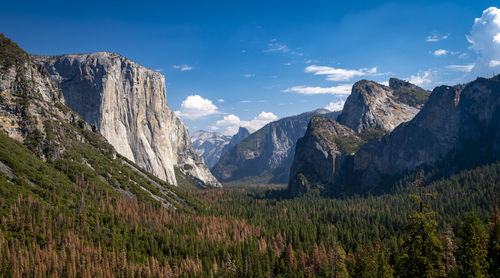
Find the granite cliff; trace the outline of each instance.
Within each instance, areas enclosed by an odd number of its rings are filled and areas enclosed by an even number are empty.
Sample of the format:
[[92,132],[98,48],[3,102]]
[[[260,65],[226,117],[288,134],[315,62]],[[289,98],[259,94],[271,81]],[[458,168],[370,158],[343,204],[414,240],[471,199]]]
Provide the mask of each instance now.
[[172,184],[177,185],[175,167],[183,173],[196,178],[202,186],[221,186],[194,151],[187,129],[182,122],[166,104],[165,76],[141,66],[117,54],[104,52],[89,54],[52,56],[34,56],[35,61],[44,67],[62,91],[68,106],[79,114],[88,123],[92,125],[113,145],[117,152],[144,168],[158,177]]
[[[358,103],[354,101],[346,102],[344,109],[350,112],[348,119],[339,117],[339,124],[326,119],[311,121],[305,137],[300,139],[295,155],[296,159],[290,175],[289,191],[294,195],[306,192],[311,188],[318,188],[327,193],[340,194],[352,192],[368,192],[375,189],[390,186],[391,179],[424,166],[435,163],[448,156],[453,155],[445,160],[452,166],[447,166],[446,171],[451,173],[459,165],[457,158],[461,152],[472,153],[471,157],[466,159],[468,164],[495,160],[500,158],[500,77],[488,79],[480,78],[466,85],[437,87],[432,92],[429,99],[413,102],[414,106],[425,104],[417,115],[406,123],[403,117],[386,118],[394,114],[394,91],[404,88],[405,100],[416,100],[426,93],[418,88],[412,88],[410,84],[393,80],[390,88],[379,86],[376,90],[385,92],[375,92],[377,96],[384,98],[387,93],[392,93],[391,100],[384,100],[388,104],[376,114],[358,112],[371,110],[363,101]],[[353,87],[353,96],[374,103],[382,103],[354,91],[375,91],[371,82],[362,81],[361,90],[359,84]],[[348,140],[339,140],[339,125],[343,122],[349,124],[358,132]],[[386,129],[396,125],[395,129],[383,136],[367,136],[372,127]],[[353,148],[342,151],[339,142]],[[357,111],[360,121],[354,120],[352,111]],[[318,132],[329,136],[317,136]],[[378,114],[383,116],[379,118],[373,116]],[[363,106],[354,108],[350,105]]]
[[[418,113],[419,109],[406,103],[400,99],[394,94],[394,89],[377,83],[373,81],[363,80],[357,82],[353,85],[351,93],[345,103],[341,114],[338,118],[339,123],[345,125],[358,132],[362,132],[368,129],[377,129],[386,132],[392,131],[399,124],[410,120]],[[393,86],[400,84],[393,79]],[[400,85],[399,89],[404,86]]]

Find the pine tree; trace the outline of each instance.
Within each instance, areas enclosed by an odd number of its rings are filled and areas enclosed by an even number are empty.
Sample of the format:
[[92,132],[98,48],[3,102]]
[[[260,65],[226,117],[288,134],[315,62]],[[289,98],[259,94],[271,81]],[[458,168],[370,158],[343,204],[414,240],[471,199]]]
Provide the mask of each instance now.
[[[424,198],[433,195],[423,194],[421,186],[419,196],[414,195],[410,196],[418,205],[418,211],[413,212],[410,216],[408,224],[406,228],[408,236],[403,246],[406,250],[406,254],[401,257],[399,263],[399,275],[402,277],[418,277],[427,278],[444,276],[444,268],[442,260],[442,256],[443,248],[442,243],[438,238],[436,234],[437,223],[434,219],[436,214],[430,209],[428,204],[424,203]],[[416,185],[420,187],[420,182]]]
[[483,225],[479,218],[474,214],[469,214],[459,226],[456,232],[457,240],[457,248],[456,257],[459,268],[459,277],[487,277],[488,264],[486,258],[486,252],[483,240],[486,236]]
[[490,267],[489,272],[492,277],[500,277],[500,213],[497,206],[495,201],[493,210],[490,217],[490,228],[488,245],[487,250],[489,266]]

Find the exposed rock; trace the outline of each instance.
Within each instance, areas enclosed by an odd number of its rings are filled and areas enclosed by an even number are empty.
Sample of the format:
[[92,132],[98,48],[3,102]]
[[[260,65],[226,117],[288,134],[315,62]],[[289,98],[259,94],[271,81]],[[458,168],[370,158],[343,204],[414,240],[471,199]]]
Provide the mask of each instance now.
[[205,164],[210,168],[211,168],[219,161],[220,157],[228,151],[232,147],[250,135],[251,133],[250,129],[246,127],[240,127],[237,133],[232,136],[227,136],[217,132],[212,132],[201,130],[194,132],[191,136],[191,140],[193,144],[194,148],[196,152],[202,159]]
[[178,119],[173,111],[167,107],[164,76],[156,72],[141,66],[117,54],[106,52],[98,53],[49,57],[35,56],[36,61],[45,67],[62,90],[68,106],[79,114],[87,122],[96,126],[97,130],[114,146],[117,152],[131,160],[160,178],[172,184],[177,185],[174,168],[176,166],[210,186],[221,186],[196,154],[192,146],[188,132],[183,123]]
[[500,135],[500,83],[497,77],[490,79],[480,78],[468,84],[461,91],[459,87],[440,86],[434,89],[427,103],[419,114],[411,121],[400,126],[380,140],[371,142],[362,147],[355,155],[353,169],[356,174],[360,179],[359,183],[362,188],[377,185],[383,175],[393,176],[408,170],[413,170],[420,166],[434,162],[443,157],[451,151],[459,149],[468,141],[493,137],[492,155],[500,158],[499,153],[495,151]]
[[247,127],[239,127],[238,132],[234,135],[231,138],[231,139],[227,145],[225,145],[221,153],[221,156],[225,154],[227,151],[238,143],[247,138],[251,133],[255,132],[256,131],[252,129]]
[[262,183],[287,183],[297,140],[304,135],[311,117],[315,115],[321,115],[331,118],[336,118],[339,113],[330,111],[323,109],[319,109],[315,111],[308,112],[295,116],[284,118],[268,124],[257,131],[253,133],[230,149],[224,154],[216,165],[211,170],[217,178],[222,181],[240,181]]
[[305,135],[297,141],[296,149],[293,163],[290,172],[289,190],[292,195],[299,195],[307,192],[313,189],[323,190],[327,187],[333,185],[337,179],[338,172],[337,168],[342,165],[345,158],[362,143],[362,139],[350,128],[340,124],[334,120],[317,116],[313,116],[309,124]]
[[191,139],[193,146],[195,150],[198,155],[209,168],[213,167],[218,161],[221,156],[222,151],[227,144],[229,144],[231,137],[222,134],[217,132],[213,132],[201,130],[195,132],[191,135]]
[[338,119],[339,123],[347,126],[358,132],[362,132],[369,128],[382,130],[386,132],[390,132],[397,126],[402,123],[410,120],[418,113],[419,109],[399,101],[393,95],[393,90],[389,87],[379,84],[373,81],[363,80],[354,83],[351,94],[346,101],[342,112]]
[[[317,188],[338,194],[349,192],[363,193],[384,185],[386,178],[396,177],[408,171],[416,170],[422,166],[431,164],[453,152],[459,152],[472,145],[471,152],[482,151],[474,158],[484,161],[500,159],[500,76],[489,79],[480,78],[464,86],[442,86],[434,89],[422,110],[410,121],[401,124],[388,134],[376,140],[367,140],[366,136],[366,124],[373,124],[379,128],[385,125],[377,121],[358,121],[364,124],[354,126],[365,130],[347,141],[361,148],[353,154],[346,156],[350,151],[338,152],[338,137],[339,125],[332,121],[322,120],[320,125],[315,117],[312,121],[305,137],[298,141],[295,160],[290,179],[289,188],[292,194],[299,194],[309,188]],[[382,87],[369,90],[386,91],[376,93],[384,98],[388,90]],[[313,135],[316,130],[321,130],[322,136]],[[365,86],[375,86],[364,81]],[[384,106],[389,110],[393,106]],[[365,94],[357,94],[363,98]]]

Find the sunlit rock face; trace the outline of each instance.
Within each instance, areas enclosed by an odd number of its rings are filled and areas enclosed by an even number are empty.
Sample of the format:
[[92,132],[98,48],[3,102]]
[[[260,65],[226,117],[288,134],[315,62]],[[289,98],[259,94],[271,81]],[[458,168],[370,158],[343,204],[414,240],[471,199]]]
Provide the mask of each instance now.
[[167,105],[166,100],[165,79],[163,75],[139,65],[117,54],[106,52],[97,53],[47,57],[35,56],[36,61],[45,67],[62,90],[68,106],[80,114],[85,121],[96,126],[97,130],[113,145],[117,152],[143,167],[158,177],[172,184],[177,185],[174,166],[198,179],[208,186],[221,186],[196,154],[191,143],[188,131],[184,125]]

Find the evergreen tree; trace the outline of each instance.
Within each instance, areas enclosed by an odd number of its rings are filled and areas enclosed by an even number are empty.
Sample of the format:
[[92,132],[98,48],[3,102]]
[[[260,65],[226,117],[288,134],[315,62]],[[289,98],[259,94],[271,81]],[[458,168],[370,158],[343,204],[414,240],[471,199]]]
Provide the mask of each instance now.
[[469,214],[459,226],[456,232],[457,240],[457,248],[456,257],[459,268],[459,277],[487,277],[488,264],[486,258],[485,241],[483,240],[486,236],[483,224],[475,214]]
[[420,193],[420,196],[411,196],[419,205],[419,212],[414,212],[410,215],[409,222],[406,228],[408,236],[403,246],[407,252],[400,258],[399,265],[399,275],[402,277],[423,277],[427,278],[444,276],[444,268],[442,260],[442,256],[443,248],[442,243],[438,238],[436,234],[437,223],[434,219],[436,214],[430,209],[428,204],[424,204],[423,197],[429,196]]
[[490,228],[488,246],[487,250],[489,266],[490,267],[489,272],[492,277],[500,277],[500,214],[497,207],[495,202],[493,210],[490,217]]

